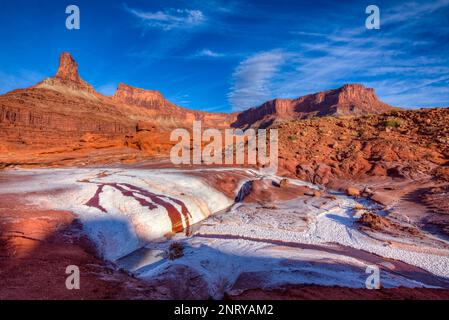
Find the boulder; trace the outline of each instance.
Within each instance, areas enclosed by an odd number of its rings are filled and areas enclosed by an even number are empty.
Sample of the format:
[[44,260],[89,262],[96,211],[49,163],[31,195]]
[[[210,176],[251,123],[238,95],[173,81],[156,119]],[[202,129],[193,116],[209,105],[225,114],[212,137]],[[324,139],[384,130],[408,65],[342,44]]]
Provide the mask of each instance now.
[[312,166],[305,164],[300,164],[296,166],[296,175],[302,180],[310,182],[313,182],[314,174],[315,174],[313,169]]
[[287,179],[285,178],[281,180],[279,184],[279,187],[282,188],[288,188],[290,183],[291,182]]
[[361,194],[359,189],[353,187],[349,187],[346,189],[346,193],[348,196],[359,197],[360,195]]
[[315,175],[313,181],[313,183],[317,184],[326,185],[328,182],[329,184],[329,176],[331,172],[331,167],[323,163],[322,163],[318,165],[315,171]]

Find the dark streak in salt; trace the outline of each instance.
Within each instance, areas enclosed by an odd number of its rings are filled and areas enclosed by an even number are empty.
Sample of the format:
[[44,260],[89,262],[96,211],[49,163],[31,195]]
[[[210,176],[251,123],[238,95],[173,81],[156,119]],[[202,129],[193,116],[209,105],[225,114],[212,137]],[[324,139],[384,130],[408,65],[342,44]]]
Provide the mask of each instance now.
[[[123,184],[113,183],[97,183],[97,191],[91,199],[84,204],[87,206],[94,207],[105,213],[107,212],[100,204],[100,195],[103,191],[104,186],[108,186],[114,188],[120,192],[123,196],[134,198],[140,205],[149,209],[149,210],[153,210],[161,206],[166,209],[172,225],[172,232],[176,233],[184,230],[182,218],[184,218],[186,225],[186,231],[188,234],[191,223],[190,222],[191,214],[185,204],[180,200],[164,195],[158,195],[139,187],[124,183]],[[175,203],[181,207],[181,212],[172,204],[164,199],[168,200]],[[151,202],[147,200],[141,197],[150,198]]]

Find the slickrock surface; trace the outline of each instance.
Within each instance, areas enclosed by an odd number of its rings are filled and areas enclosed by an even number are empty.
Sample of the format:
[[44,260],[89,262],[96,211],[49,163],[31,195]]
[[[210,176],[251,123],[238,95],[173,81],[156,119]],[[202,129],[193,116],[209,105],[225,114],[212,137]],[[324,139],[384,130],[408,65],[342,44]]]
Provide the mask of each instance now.
[[272,126],[279,129],[280,171],[303,180],[344,191],[349,188],[358,190],[361,196],[368,197],[387,207],[393,215],[401,216],[406,215],[418,225],[424,228],[448,235],[447,230],[448,220],[447,207],[442,200],[446,196],[449,177],[449,108],[436,108],[432,109],[393,111],[385,114],[338,118],[331,117],[297,121],[289,121]]
[[[141,281],[135,279],[96,257],[95,249],[88,239],[82,234],[80,224],[72,213],[64,211],[44,210],[21,203],[21,199],[15,195],[2,195],[0,197],[1,206],[0,211],[0,280],[2,284],[0,291],[0,300],[27,299],[121,299],[143,299],[148,297],[148,291]],[[68,276],[65,272],[68,265],[80,266],[80,290],[67,290],[65,283]]]
[[414,300],[449,300],[449,290],[421,288],[396,288],[373,290],[340,287],[334,286],[326,286],[302,285],[300,286],[288,286],[273,290],[265,290],[257,289],[249,290],[237,295],[229,295],[224,299],[235,300],[324,300]]
[[[124,166],[107,168],[14,170],[0,174],[0,197],[5,208],[0,208],[1,246],[5,256],[0,275],[6,284],[0,291],[5,297],[46,298],[105,298],[202,299],[245,296],[254,290],[260,294],[270,292],[280,297],[301,298],[294,290],[295,286],[306,286],[308,294],[302,298],[321,298],[315,287],[326,286],[341,299],[352,297],[355,292],[360,291],[360,298],[420,298],[428,289],[429,297],[444,297],[449,286],[447,278],[448,244],[421,230],[418,236],[413,233],[396,233],[407,225],[404,221],[379,224],[395,227],[387,230],[374,228],[370,221],[384,221],[378,206],[364,199],[356,199],[295,179],[289,179],[288,186],[280,187],[284,177],[268,175],[253,169],[222,168],[200,169],[151,168],[150,163],[148,169]],[[378,294],[365,292],[366,266],[375,264],[381,268],[382,287],[396,289]],[[64,288],[65,266],[74,264],[81,267],[82,291],[72,293]],[[244,188],[247,181],[254,182],[241,201],[231,199]],[[141,280],[132,279],[116,269],[123,268]],[[178,244],[176,257],[171,257],[170,251],[174,243]],[[283,293],[286,284],[292,285],[292,295]],[[373,215],[371,219],[360,219],[361,212]],[[105,262],[93,256],[95,252],[114,264]],[[222,184],[225,176],[231,177],[229,184]],[[202,211],[204,220],[196,225],[190,224],[202,217]],[[33,287],[23,282],[23,278],[33,281]],[[42,294],[43,286],[54,290]],[[181,224],[187,228],[182,231],[176,227]],[[266,190],[272,195],[269,199],[264,195]],[[357,228],[362,223],[368,230]]]

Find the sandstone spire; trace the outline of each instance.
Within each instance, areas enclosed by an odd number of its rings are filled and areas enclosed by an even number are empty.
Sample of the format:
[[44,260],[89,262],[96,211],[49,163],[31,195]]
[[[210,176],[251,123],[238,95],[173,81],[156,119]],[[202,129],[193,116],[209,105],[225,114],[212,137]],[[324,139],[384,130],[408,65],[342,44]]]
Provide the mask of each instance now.
[[80,78],[78,71],[78,66],[71,54],[67,52],[63,52],[60,56],[59,61],[59,66],[55,77],[48,78],[37,84],[35,87],[40,88],[45,88],[60,91],[71,90],[72,93],[87,92],[97,95],[95,89],[89,84]]
[[78,73],[78,66],[76,62],[71,55],[67,52],[63,52],[60,56],[59,61],[59,66],[56,74],[56,78],[67,80],[70,80],[76,82],[81,82],[81,79]]

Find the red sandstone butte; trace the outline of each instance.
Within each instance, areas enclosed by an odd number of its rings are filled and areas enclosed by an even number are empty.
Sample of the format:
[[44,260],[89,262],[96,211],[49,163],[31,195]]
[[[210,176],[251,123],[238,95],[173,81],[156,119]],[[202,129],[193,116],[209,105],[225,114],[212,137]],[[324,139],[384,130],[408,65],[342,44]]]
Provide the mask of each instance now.
[[239,114],[235,126],[250,126],[256,123],[266,123],[281,119],[287,120],[296,119],[302,119],[326,116],[340,116],[374,114],[378,114],[394,110],[394,108],[380,101],[372,88],[367,88],[360,84],[346,84],[340,88],[316,93],[300,97],[296,99],[276,99],[267,102],[258,107],[249,109]]

